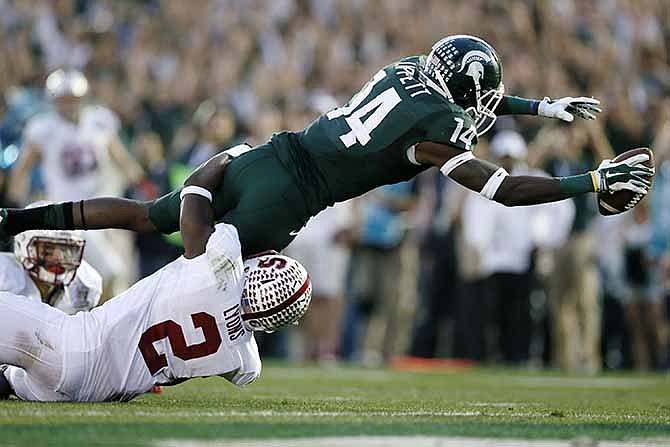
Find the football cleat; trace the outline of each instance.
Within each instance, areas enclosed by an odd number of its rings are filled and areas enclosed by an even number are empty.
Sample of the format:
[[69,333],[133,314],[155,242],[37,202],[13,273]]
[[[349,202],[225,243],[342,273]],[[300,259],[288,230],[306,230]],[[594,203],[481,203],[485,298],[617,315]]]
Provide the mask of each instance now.
[[9,366],[3,363],[0,367],[0,400],[7,400],[13,393],[11,386],[5,376],[4,373]]

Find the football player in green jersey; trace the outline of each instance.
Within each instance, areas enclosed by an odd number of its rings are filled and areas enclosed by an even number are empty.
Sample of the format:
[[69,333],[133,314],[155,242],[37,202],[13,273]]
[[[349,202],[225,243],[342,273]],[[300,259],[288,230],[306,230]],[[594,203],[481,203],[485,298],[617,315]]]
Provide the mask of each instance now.
[[[437,42],[427,56],[408,57],[383,68],[345,105],[319,117],[303,131],[277,133],[265,144],[254,148],[239,146],[211,160],[199,168],[205,172],[222,176],[223,180],[214,189],[211,182],[188,190],[212,198],[216,220],[237,226],[244,253],[251,254],[271,249],[281,250],[289,243],[308,219],[329,205],[358,196],[379,186],[407,180],[433,166],[460,184],[488,198],[509,206],[536,204],[559,200],[588,192],[628,190],[644,192],[650,187],[652,171],[638,164],[646,160],[639,157],[622,164],[603,163],[597,170],[573,177],[555,178],[509,175],[504,169],[475,157],[473,150],[479,137],[492,126],[497,114],[529,114],[572,121],[574,116],[592,120],[600,110],[596,99],[583,97],[536,101],[504,95],[501,63],[494,49],[483,40],[470,36],[449,36]],[[9,234],[37,228],[52,229],[83,229],[122,228],[143,232],[158,231],[169,233],[179,230],[181,189],[151,202],[104,198],[65,203],[30,210],[8,209],[0,211],[2,229]]]

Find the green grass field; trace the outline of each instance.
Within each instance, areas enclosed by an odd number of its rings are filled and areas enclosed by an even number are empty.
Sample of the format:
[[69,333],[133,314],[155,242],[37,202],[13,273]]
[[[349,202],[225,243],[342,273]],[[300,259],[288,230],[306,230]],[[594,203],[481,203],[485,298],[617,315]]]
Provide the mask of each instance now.
[[497,370],[477,369],[469,372],[421,374],[349,367],[322,369],[312,366],[290,366],[282,364],[267,364],[260,380],[242,391],[220,379],[193,380],[182,385],[166,389],[162,395],[146,395],[127,404],[34,404],[14,400],[0,403],[0,445],[148,445],[157,440],[203,440],[372,435],[426,435],[539,439],[570,439],[583,434],[601,440],[622,440],[636,438],[670,438],[670,376],[652,375],[606,375],[593,378],[516,370]]

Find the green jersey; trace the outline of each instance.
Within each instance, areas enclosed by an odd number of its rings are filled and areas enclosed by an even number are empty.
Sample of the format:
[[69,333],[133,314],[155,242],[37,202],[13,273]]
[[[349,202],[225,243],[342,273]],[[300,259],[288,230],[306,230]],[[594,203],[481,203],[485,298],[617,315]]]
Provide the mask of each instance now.
[[[216,219],[234,225],[238,230],[244,255],[270,249],[281,250],[289,243],[309,218],[328,206],[363,194],[380,186],[408,180],[429,167],[415,162],[412,148],[417,142],[430,141],[469,150],[476,144],[476,132],[472,118],[460,107],[449,102],[420,77],[422,57],[410,57],[383,68],[347,104],[320,117],[302,132],[283,132],[274,135],[269,143],[237,154],[226,169],[222,185],[215,191],[213,204]],[[153,202],[150,209],[150,218],[160,231],[167,233],[179,230],[179,189]]]
[[470,151],[476,143],[476,131],[473,120],[460,106],[450,102],[430,86],[419,75],[423,57],[408,57],[383,68],[345,105],[321,116],[302,132],[297,133],[297,144],[282,144],[279,138],[273,141],[286,165],[298,165],[296,178],[308,184],[304,188],[316,190],[307,197],[311,211],[320,210],[333,203],[359,196],[379,186],[409,180],[430,166],[416,164],[412,147],[423,140],[441,143]]

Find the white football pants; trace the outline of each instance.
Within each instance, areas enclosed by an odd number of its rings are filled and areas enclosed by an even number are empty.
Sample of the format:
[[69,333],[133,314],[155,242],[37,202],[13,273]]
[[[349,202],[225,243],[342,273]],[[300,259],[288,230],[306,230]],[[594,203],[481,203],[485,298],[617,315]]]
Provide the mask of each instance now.
[[64,363],[63,348],[63,324],[68,315],[41,302],[33,301],[21,296],[5,292],[0,292],[0,364],[12,365],[3,373],[17,396],[23,400],[42,401],[50,401],[67,400],[66,396],[55,391],[59,388],[63,372]]

